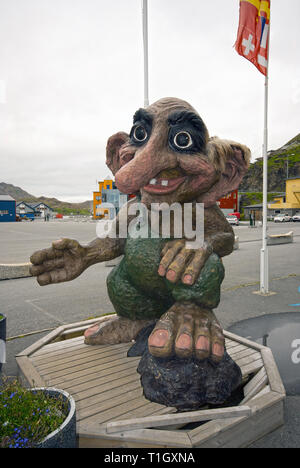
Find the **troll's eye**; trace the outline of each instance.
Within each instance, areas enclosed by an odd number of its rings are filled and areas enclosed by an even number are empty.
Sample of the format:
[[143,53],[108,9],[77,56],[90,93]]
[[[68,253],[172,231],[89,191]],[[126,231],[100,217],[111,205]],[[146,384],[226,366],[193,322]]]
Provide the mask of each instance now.
[[178,148],[186,149],[192,146],[193,142],[191,135],[187,132],[185,131],[181,131],[176,134],[173,141],[174,141],[175,146]]
[[145,129],[142,125],[139,125],[134,129],[133,134],[133,138],[138,142],[142,142],[146,140],[148,135],[146,130]]

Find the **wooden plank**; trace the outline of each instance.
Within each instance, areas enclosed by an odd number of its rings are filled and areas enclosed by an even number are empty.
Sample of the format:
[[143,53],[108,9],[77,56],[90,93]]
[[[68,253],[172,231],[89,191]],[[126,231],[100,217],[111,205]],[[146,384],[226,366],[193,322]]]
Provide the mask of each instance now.
[[[113,368],[119,361],[125,357],[121,357],[117,354],[114,356],[110,356],[101,357],[96,354],[92,359],[88,356],[84,358],[74,362],[66,364],[66,363],[44,369],[37,366],[41,375],[55,376],[71,374],[81,369],[111,362]],[[138,358],[127,359],[128,364],[137,364],[139,360]]]
[[122,421],[111,422],[106,425],[106,429],[107,433],[113,433],[118,432],[153,427],[159,427],[169,425],[186,424],[194,422],[205,421],[209,420],[245,416],[249,416],[251,412],[250,408],[246,406],[237,406],[239,407],[224,408],[204,410],[182,413],[171,414],[146,417],[142,418],[130,419]]
[[234,360],[244,357],[249,356],[253,356],[257,354],[257,351],[253,349],[244,347],[244,349],[239,351],[239,352],[234,353],[230,354],[231,358]]
[[65,330],[64,331],[61,335],[62,339],[67,340],[65,339],[69,339],[68,337],[73,334],[80,334],[80,336],[84,334],[84,331],[91,327],[91,325],[83,325]]
[[130,401],[126,401],[108,409],[104,409],[100,412],[95,414],[94,415],[84,419],[90,422],[95,422],[99,424],[99,425],[105,423],[109,421],[113,418],[119,415],[125,414],[127,412],[132,411],[136,409],[145,405],[145,399],[141,397],[131,399]]
[[240,346],[240,343],[236,342],[231,340],[225,339],[225,346],[227,350],[230,350],[238,346]]
[[[264,371],[264,375],[262,375],[258,381],[257,381],[255,386],[252,386],[251,390],[249,390],[245,397],[240,403],[240,405],[244,405],[245,404],[261,391],[266,385],[268,381],[268,378],[266,373]],[[260,373],[266,369],[262,368],[259,372]]]
[[[100,377],[108,377],[108,380],[111,378],[107,376],[113,376],[110,380],[114,380],[117,376],[118,372],[127,371],[128,375],[131,374],[135,374],[138,378],[139,376],[136,371],[137,363],[135,362],[130,362],[122,360],[115,361],[113,366],[106,365],[101,363],[95,367],[90,366],[92,367],[88,370],[91,371],[86,379],[82,379],[74,384],[68,384],[68,386],[73,386],[71,387],[76,388],[79,386],[92,380],[94,380]],[[46,379],[50,379],[55,382],[58,376],[60,378],[64,375],[64,371],[60,371],[59,373],[55,374],[40,374]],[[68,373],[69,380],[73,380],[73,377],[76,377],[76,374]],[[86,368],[82,366],[78,366],[78,367],[74,369],[80,371]]]
[[100,392],[96,395],[86,398],[77,402],[76,407],[79,411],[83,410],[89,407],[94,406],[103,402],[104,401],[109,400],[115,397],[126,394],[126,393],[134,390],[141,389],[140,381],[135,380],[129,380],[127,379],[126,383],[121,386],[119,385],[113,388],[109,388],[105,391],[103,391],[103,388],[99,388]]
[[[98,361],[92,363],[88,366],[85,365],[80,367],[69,374],[65,374],[62,370],[56,374],[52,374],[51,380],[56,382],[56,385],[63,384],[69,387],[81,384],[83,382],[87,382],[92,379],[93,379],[96,374],[102,373],[108,369],[112,369],[117,366],[122,365],[129,365],[130,369],[134,366],[131,367],[129,362],[127,358],[120,358],[119,361],[114,361],[114,365],[111,365],[109,362],[105,363],[98,363]],[[135,367],[137,367],[137,363],[135,362]]]
[[[140,387],[140,382],[135,376],[131,376],[126,374],[125,376],[117,380],[109,381],[101,386],[97,386],[96,392],[95,392],[84,398],[81,398],[80,394],[74,395],[78,409],[84,408],[88,406],[90,401],[93,401],[93,403],[96,403],[98,398],[101,400],[101,395],[111,392],[114,392],[115,389],[122,391],[122,388],[129,385],[134,385],[136,389]],[[64,387],[63,389],[69,392],[68,388]],[[95,399],[94,402],[92,399]]]
[[272,391],[268,393],[267,393],[260,397],[255,399],[253,399],[248,402],[248,406],[251,407],[252,411],[253,414],[259,412],[263,411],[267,408],[280,401],[282,401],[285,399],[285,395],[281,394],[277,392]]
[[97,350],[100,355],[110,349],[113,350],[124,350],[124,354],[127,355],[128,344],[119,344],[112,346],[113,345],[92,346],[81,343],[82,344],[77,344],[73,346],[61,348],[47,353],[38,354],[34,354],[30,356],[31,360],[37,363],[42,362],[46,363],[47,362],[51,362],[51,359],[54,357],[58,359],[63,357],[67,357],[76,354],[88,352],[91,350]]
[[255,361],[251,362],[251,363],[241,367],[241,370],[243,378],[248,375],[254,373],[258,372],[263,366],[263,362],[261,358]]
[[80,327],[78,326],[90,325],[90,326],[94,324],[104,322],[109,320],[117,314],[113,313],[112,314],[101,316],[95,318],[69,324],[65,325],[64,326],[64,330],[68,330],[70,329]]
[[16,359],[17,364],[20,370],[27,381],[31,386],[39,387],[43,387],[46,386],[46,382],[40,375],[37,370],[32,364],[27,356],[17,356]]
[[[268,379],[266,371],[264,367],[244,386],[243,390],[244,394],[245,397],[251,393],[253,393],[253,391],[262,380],[266,382],[268,381]],[[256,391],[254,394],[257,393]]]
[[61,326],[51,332],[39,340],[28,347],[22,352],[17,355],[18,356],[29,356],[51,341],[55,338],[60,335],[63,330],[63,327]]
[[[88,379],[82,379],[78,382],[73,383],[69,382],[63,383],[60,382],[59,386],[64,386],[64,388],[72,389],[72,392],[81,394],[85,391],[97,385],[105,385],[106,383],[113,382],[118,379],[118,375],[120,379],[125,376],[131,379],[135,378],[138,382],[139,376],[136,371],[136,366],[131,364],[131,368],[127,362],[124,364],[120,365],[115,368],[108,368],[101,372],[97,373],[90,374]],[[59,385],[55,379],[48,379],[54,385]]]
[[[108,442],[118,440],[118,447],[124,447],[125,442],[127,447],[144,447],[144,443],[148,447],[154,448],[159,447],[167,447],[171,448],[173,447],[192,448],[191,442],[189,436],[183,431],[172,431],[154,430],[144,429],[132,431],[127,431],[123,433],[117,433],[113,435],[107,434],[105,429],[99,429],[99,425],[88,422],[84,424],[82,422],[79,427],[79,432],[81,437],[90,438],[101,441],[102,440],[105,445],[98,445],[104,447],[110,446]],[[135,443],[138,445],[133,445]]]
[[132,390],[122,394],[118,394],[117,396],[111,398],[107,398],[103,401],[100,401],[97,403],[82,409],[78,412],[77,421],[79,421],[93,416],[108,410],[113,409],[117,409],[120,405],[124,403],[130,404],[132,400],[138,401],[139,399],[140,406],[144,405],[146,401],[143,395],[143,391],[141,387],[139,387]]
[[236,364],[240,367],[243,367],[259,359],[261,359],[261,357],[260,353],[255,352],[255,354],[249,356],[238,358],[235,359]]
[[[248,406],[252,409],[252,415],[248,417],[234,418],[226,420],[219,420],[211,421],[204,425],[189,432],[194,447],[204,448],[219,447],[224,446],[224,437],[228,441],[229,446],[238,447],[245,446],[271,430],[274,420],[277,427],[283,423],[283,413],[281,404],[282,397],[276,393],[271,392],[263,397],[248,402]],[[271,418],[275,414],[273,422],[268,425],[267,420],[269,413]],[[253,429],[250,434],[251,427]],[[268,407],[270,410],[268,414]],[[262,416],[257,417],[258,414]],[[223,438],[223,432],[225,435]]]
[[228,350],[227,351],[230,356],[232,356],[238,353],[239,352],[251,349],[252,350],[254,349],[245,346],[245,345],[240,344],[236,343],[238,344],[232,348],[231,348]]
[[84,345],[84,338],[85,337],[81,336],[79,337],[73,338],[69,340],[65,340],[47,344],[40,349],[39,349],[32,354],[31,357],[35,357],[50,353],[57,350],[61,350],[61,351],[70,347],[70,348],[74,347],[75,348]]
[[260,351],[266,348],[265,346],[259,344],[249,340],[245,338],[234,334],[225,330],[223,331],[225,338],[229,338],[232,340],[245,345],[246,346],[257,350]]
[[252,400],[255,400],[253,399],[259,398],[264,395],[270,392],[271,390],[270,386],[268,385],[266,386],[258,393],[254,396],[253,395]]
[[197,445],[197,448],[241,448],[249,446],[252,443],[281,426],[284,423],[282,402],[280,402],[275,404],[264,412],[256,414],[249,419],[241,420],[230,427],[225,428],[221,428],[220,432],[212,438],[208,439],[204,442]]
[[[102,376],[114,372],[114,367],[119,366],[124,366],[118,369],[128,369],[128,372],[135,375],[137,380],[139,378],[139,374],[136,373],[136,364],[131,366],[128,362],[127,358],[122,358],[117,361],[114,361],[113,365],[109,362],[95,366],[87,367],[89,368],[83,367],[84,369],[65,376],[50,379],[57,385],[63,385],[67,388],[74,387],[90,380],[96,379],[94,377],[101,373]],[[108,368],[111,372],[105,372]]]
[[123,415],[114,417],[115,418],[110,419],[110,422],[117,420],[117,421],[130,418],[131,417],[143,417],[156,414],[156,415],[161,414],[170,414],[176,412],[176,408],[166,407],[161,405],[157,403],[153,403],[147,400],[145,400],[145,404],[139,408],[136,409],[129,412],[124,413]]
[[272,391],[277,392],[284,395],[286,394],[278,369],[273,356],[272,352],[270,348],[265,348],[262,352],[262,358],[265,366],[269,381],[269,385],[270,385]]
[[78,363],[91,361],[95,358],[99,358],[103,359],[111,356],[113,361],[116,355],[118,358],[120,355],[126,357],[127,351],[127,347],[116,348],[112,347],[106,348],[105,350],[101,350],[94,347],[88,347],[87,345],[87,349],[82,349],[70,352],[67,355],[63,354],[54,358],[48,357],[44,359],[37,359],[32,358],[32,362],[36,363],[41,371],[43,370],[55,368],[56,370],[60,365],[62,369],[72,365],[74,362]]
[[112,386],[112,382],[116,382],[123,377],[127,377],[128,381],[132,379],[133,376],[128,373],[128,369],[123,370],[116,373],[107,375],[96,378],[91,381],[87,383],[82,382],[82,385],[74,387],[70,387],[68,390],[77,400],[86,398],[99,393],[99,388],[104,385],[110,382]]

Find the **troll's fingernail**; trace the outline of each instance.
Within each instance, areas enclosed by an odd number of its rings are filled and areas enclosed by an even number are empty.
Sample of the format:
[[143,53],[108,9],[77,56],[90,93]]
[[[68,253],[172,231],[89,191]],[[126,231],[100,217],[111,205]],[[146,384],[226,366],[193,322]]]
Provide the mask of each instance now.
[[176,273],[172,270],[168,270],[166,277],[169,281],[175,281],[176,277]]
[[192,276],[190,275],[185,275],[183,279],[183,282],[186,284],[191,285],[193,281]]

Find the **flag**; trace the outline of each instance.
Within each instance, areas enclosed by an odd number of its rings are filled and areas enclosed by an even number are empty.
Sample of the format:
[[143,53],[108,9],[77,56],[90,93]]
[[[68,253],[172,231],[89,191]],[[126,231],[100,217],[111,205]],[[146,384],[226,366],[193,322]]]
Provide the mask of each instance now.
[[254,64],[263,75],[267,76],[268,60],[269,37],[270,19],[270,0],[240,0],[240,12],[238,33],[235,48],[239,55],[241,55]]

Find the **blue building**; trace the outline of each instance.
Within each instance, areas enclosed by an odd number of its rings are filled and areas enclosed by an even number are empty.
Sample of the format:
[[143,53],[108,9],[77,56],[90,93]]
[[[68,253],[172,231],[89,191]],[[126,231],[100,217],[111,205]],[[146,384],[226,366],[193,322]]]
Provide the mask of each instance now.
[[0,222],[15,222],[16,220],[16,202],[11,196],[7,195],[0,195]]

